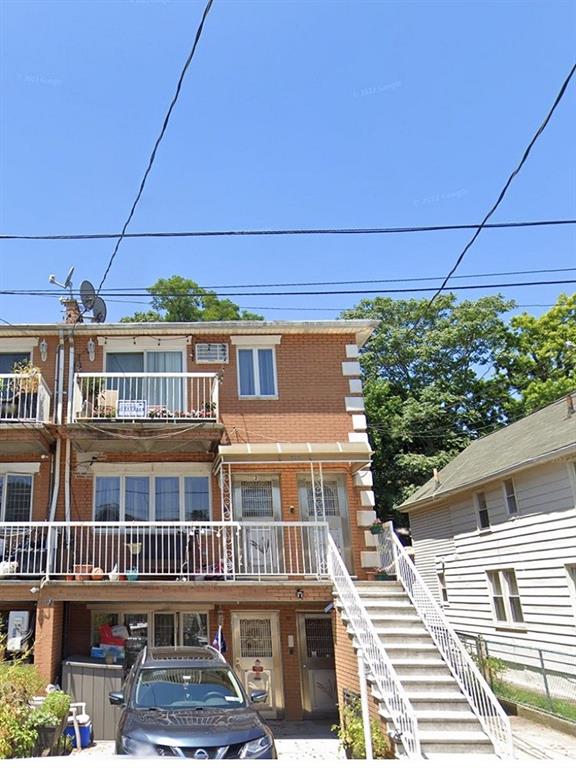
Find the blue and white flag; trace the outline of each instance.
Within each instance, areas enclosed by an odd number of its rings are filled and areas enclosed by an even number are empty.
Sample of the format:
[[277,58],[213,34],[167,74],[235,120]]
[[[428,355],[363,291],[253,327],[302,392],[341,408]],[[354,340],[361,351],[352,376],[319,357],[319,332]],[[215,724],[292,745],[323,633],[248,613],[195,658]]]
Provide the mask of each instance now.
[[221,653],[225,653],[227,649],[226,641],[225,641],[221,625],[219,625],[214,637],[212,644],[212,647],[216,649]]

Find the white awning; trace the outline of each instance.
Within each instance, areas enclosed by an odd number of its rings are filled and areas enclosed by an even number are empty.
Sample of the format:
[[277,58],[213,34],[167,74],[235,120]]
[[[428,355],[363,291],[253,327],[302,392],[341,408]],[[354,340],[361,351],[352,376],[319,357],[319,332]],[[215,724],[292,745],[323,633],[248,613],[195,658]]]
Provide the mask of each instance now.
[[292,463],[315,462],[350,463],[357,465],[353,469],[359,469],[370,461],[372,451],[367,443],[335,442],[333,443],[242,443],[230,445],[219,446],[219,459],[224,463],[230,464],[249,463]]

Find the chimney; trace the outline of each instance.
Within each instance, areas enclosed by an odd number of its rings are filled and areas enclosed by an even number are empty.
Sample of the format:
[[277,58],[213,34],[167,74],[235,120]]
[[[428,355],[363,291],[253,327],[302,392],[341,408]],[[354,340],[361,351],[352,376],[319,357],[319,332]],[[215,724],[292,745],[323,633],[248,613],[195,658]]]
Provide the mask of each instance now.
[[65,314],[64,321],[65,323],[74,325],[83,322],[83,318],[78,303],[75,299],[63,299],[62,302],[64,306]]
[[566,402],[568,414],[568,417],[571,417],[576,411],[576,409],[574,403],[573,395],[569,393],[569,394],[566,395]]

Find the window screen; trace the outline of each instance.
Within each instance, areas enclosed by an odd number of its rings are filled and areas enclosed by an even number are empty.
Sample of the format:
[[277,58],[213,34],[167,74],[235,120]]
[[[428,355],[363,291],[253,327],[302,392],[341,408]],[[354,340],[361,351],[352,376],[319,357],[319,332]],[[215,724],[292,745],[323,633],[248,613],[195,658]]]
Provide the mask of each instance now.
[[242,481],[240,484],[242,518],[250,517],[255,518],[273,517],[273,504],[272,481]]

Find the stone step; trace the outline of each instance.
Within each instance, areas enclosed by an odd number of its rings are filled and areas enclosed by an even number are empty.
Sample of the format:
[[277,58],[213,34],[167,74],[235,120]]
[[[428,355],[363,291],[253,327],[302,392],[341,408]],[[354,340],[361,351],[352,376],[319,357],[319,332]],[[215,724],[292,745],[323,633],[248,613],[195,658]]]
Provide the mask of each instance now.
[[438,654],[438,658],[407,658],[395,659],[393,665],[397,673],[400,677],[409,676],[416,676],[441,673],[445,672],[448,676],[448,671],[444,661]]
[[416,715],[418,722],[419,729],[421,733],[421,738],[426,738],[426,734],[431,731],[457,731],[463,733],[484,733],[480,724],[473,712],[433,711],[417,711]]
[[482,732],[476,733],[453,730],[431,731],[421,731],[420,740],[422,751],[425,756],[433,755],[436,760],[438,754],[453,754],[457,753],[470,754],[494,754],[494,748],[488,736]]
[[442,692],[459,693],[459,688],[457,684],[451,676],[447,674],[424,674],[400,675],[400,680],[410,699],[413,693],[424,693],[428,694]]
[[382,642],[388,655],[393,661],[397,660],[412,659],[418,660],[423,659],[432,659],[443,660],[437,648],[430,640],[429,644],[425,642],[419,643],[413,641],[409,641],[404,643],[400,643]]

